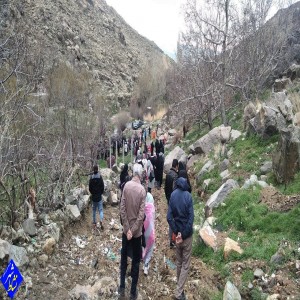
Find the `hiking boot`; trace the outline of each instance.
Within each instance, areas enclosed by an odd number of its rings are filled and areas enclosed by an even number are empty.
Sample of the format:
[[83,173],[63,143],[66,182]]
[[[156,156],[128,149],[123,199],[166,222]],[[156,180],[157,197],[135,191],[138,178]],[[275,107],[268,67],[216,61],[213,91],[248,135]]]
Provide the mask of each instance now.
[[134,293],[136,294],[130,294],[130,298],[128,299],[133,300],[137,300],[138,296],[138,292]]
[[125,288],[123,288],[119,287],[118,290],[119,299],[121,299],[125,298]]
[[176,248],[176,244],[172,241],[170,243],[170,249]]
[[146,275],[147,277],[149,270],[149,264],[145,264],[144,269],[144,275]]
[[102,221],[100,221],[100,226],[101,230],[104,230],[104,227]]
[[176,296],[173,296],[173,300],[186,300],[186,297],[184,292],[184,290],[178,299]]

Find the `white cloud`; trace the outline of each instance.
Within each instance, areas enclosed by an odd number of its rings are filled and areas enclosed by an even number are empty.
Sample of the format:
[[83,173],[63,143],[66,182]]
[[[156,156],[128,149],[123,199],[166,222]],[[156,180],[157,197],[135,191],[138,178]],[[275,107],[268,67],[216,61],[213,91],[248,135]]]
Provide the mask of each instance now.
[[127,23],[141,34],[150,40],[152,40],[164,51],[168,53],[174,53],[176,50],[176,46],[179,32],[182,22],[182,17],[180,14],[180,7],[184,0],[107,0],[108,5],[112,6],[124,19]]

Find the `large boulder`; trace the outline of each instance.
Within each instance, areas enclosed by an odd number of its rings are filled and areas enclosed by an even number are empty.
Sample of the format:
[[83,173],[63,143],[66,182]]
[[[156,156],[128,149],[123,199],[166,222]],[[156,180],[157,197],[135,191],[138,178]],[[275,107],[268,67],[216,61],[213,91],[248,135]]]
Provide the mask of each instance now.
[[215,146],[221,143],[227,143],[230,138],[231,126],[225,127],[222,124],[221,126],[213,128],[211,131],[196,141],[194,144],[189,147],[189,151],[193,154],[206,154],[213,150]]
[[187,156],[183,149],[182,149],[178,146],[177,146],[165,157],[164,168],[164,172],[167,173],[168,173],[171,168],[173,159],[178,159],[178,161],[181,161],[185,163],[186,165],[187,157]]
[[189,159],[188,157],[187,165],[187,169],[189,169],[193,167],[194,165],[201,157],[200,155],[192,155],[192,157],[191,155]]
[[209,160],[210,161],[207,161],[198,174],[196,178],[196,181],[199,183],[201,181],[205,174],[209,172],[214,169],[215,165],[214,163],[213,165],[213,161]]
[[90,196],[88,195],[84,195],[78,199],[78,201],[77,205],[80,212],[84,210],[86,208],[87,208],[88,205],[90,200]]
[[67,205],[66,208],[66,213],[69,218],[74,221],[76,221],[80,219],[81,217],[81,215],[77,205]]
[[16,246],[11,244],[4,240],[0,239],[0,260],[2,260],[8,257],[8,260],[14,259],[13,260],[18,268],[28,263],[29,261],[27,254],[27,252],[25,248]]
[[281,183],[285,183],[289,181],[293,178],[295,174],[300,168],[300,127],[290,126],[282,130],[281,129],[281,134],[279,140],[277,148],[274,153],[272,163],[273,167],[273,171],[275,175],[278,182]]
[[110,180],[114,178],[115,176],[116,178],[116,175],[114,171],[112,169],[108,168],[104,168],[100,170],[100,173],[104,180],[107,179],[105,180]]
[[280,110],[279,111],[286,120],[286,121],[290,122],[292,120],[293,114],[293,105],[289,99],[287,94],[284,90],[283,92],[273,93],[272,93],[270,98],[267,100],[266,105],[272,108],[276,109]]
[[286,121],[284,117],[279,110],[269,106],[264,106],[261,107],[261,108],[254,118],[250,120],[249,125],[248,132],[251,132],[260,135],[265,138],[272,136],[277,133],[282,129],[286,127]]
[[215,234],[214,233],[213,229],[208,225],[207,225],[203,227],[199,230],[199,235],[200,237],[207,246],[211,248],[215,251],[217,250],[217,238]]
[[229,179],[223,184],[222,184],[220,188],[214,193],[211,196],[206,203],[206,207],[212,208],[216,207],[225,200],[225,199],[230,192],[234,189],[239,187],[238,183],[234,180],[233,179]]
[[276,79],[273,85],[274,92],[282,92],[282,91],[287,89],[287,88],[291,83],[291,82],[290,78],[279,78],[281,79]]

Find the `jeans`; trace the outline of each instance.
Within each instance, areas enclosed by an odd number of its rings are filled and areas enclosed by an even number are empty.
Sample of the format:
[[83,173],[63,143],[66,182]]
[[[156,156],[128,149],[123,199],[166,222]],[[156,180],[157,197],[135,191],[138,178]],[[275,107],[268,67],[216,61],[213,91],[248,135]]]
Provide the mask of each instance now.
[[139,275],[139,266],[141,258],[141,236],[137,238],[133,238],[129,241],[128,242],[127,237],[123,232],[122,237],[121,262],[120,279],[120,288],[124,288],[125,290],[125,279],[127,267],[127,255],[128,247],[131,246],[132,248],[132,260],[131,273],[132,281],[130,294],[132,295],[136,295],[136,289],[138,281]]
[[94,202],[93,200],[93,223],[96,224],[96,213],[97,209],[99,210],[100,218],[101,223],[103,219],[103,202],[102,200],[98,202]]

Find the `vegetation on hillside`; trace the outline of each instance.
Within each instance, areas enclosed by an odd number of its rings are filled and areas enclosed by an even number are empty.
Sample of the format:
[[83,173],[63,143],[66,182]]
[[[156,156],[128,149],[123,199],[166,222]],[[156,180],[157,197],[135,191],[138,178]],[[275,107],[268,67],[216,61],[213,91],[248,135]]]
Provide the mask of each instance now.
[[[232,253],[227,259],[223,258],[223,248],[214,251],[199,240],[198,230],[195,231],[193,254],[219,271],[224,280],[232,279],[233,274],[229,267],[231,262],[245,262],[245,265],[254,261],[262,261],[270,272],[277,267],[269,260],[278,251],[283,251],[283,264],[296,256],[300,257],[294,250],[298,248],[300,222],[299,218],[300,204],[286,212],[274,211],[270,210],[267,205],[261,202],[262,188],[256,184],[247,189],[238,189],[231,192],[223,204],[213,210],[213,215],[216,219],[214,226],[219,232],[238,242],[244,251],[242,255]],[[279,135],[275,135],[266,140],[256,135],[243,135],[228,145],[228,150],[232,149],[229,168],[230,178],[235,179],[241,187],[252,174],[260,176],[260,167],[264,161],[272,160],[272,153],[275,151]],[[205,159],[201,159],[194,167],[192,173],[196,175],[208,159],[212,159],[216,163],[216,167],[205,175],[200,182],[196,183],[196,188],[193,192],[195,215],[195,225],[201,225],[204,221],[204,210],[205,202],[222,184],[219,167],[222,158],[212,152]],[[286,195],[300,195],[300,173],[297,173],[293,181],[286,185],[278,184],[271,172],[267,177],[267,182]],[[189,145],[208,132],[208,128],[199,129],[196,125],[186,136],[187,144],[183,139],[181,143],[182,147]],[[231,110],[228,114],[232,128],[241,130],[242,118],[242,108]],[[253,271],[250,267],[243,271],[242,282],[238,289],[242,292],[253,278]],[[205,199],[200,198],[196,190],[201,188],[202,181],[208,178],[211,179]],[[253,289],[253,299],[263,299],[260,291]],[[216,118],[215,125],[219,125],[222,121]],[[214,298],[221,299],[221,293]]]

